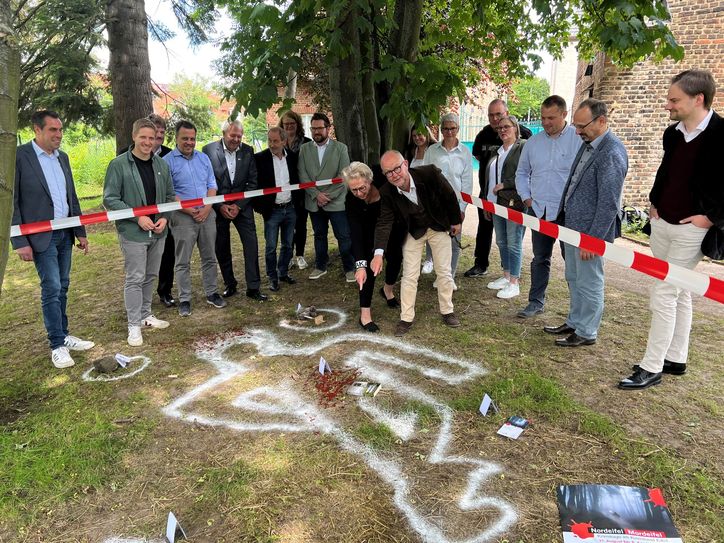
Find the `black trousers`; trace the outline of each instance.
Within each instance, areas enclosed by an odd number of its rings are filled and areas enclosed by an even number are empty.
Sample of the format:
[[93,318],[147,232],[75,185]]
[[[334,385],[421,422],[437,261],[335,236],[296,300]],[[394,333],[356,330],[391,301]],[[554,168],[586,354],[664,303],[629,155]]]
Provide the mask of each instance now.
[[216,225],[217,229],[215,251],[223,280],[227,288],[237,286],[237,281],[234,274],[231,250],[230,225],[232,221],[242,241],[244,259],[246,288],[250,290],[257,290],[260,286],[260,271],[258,259],[258,245],[253,210],[249,204],[244,209],[240,210],[237,216],[231,221],[222,216],[220,212],[216,212]]
[[493,221],[485,219],[483,210],[476,207],[479,219],[476,236],[476,242],[474,255],[475,259],[475,265],[485,270],[489,268],[489,257],[491,249],[493,233],[494,229],[493,225]]
[[[406,237],[407,233],[402,226],[395,225],[392,230],[385,254],[385,264],[384,271],[386,284],[394,285],[398,280],[402,266],[402,246]],[[370,308],[374,293],[375,285],[375,277],[368,264],[367,269],[367,278],[359,295],[360,305],[361,308]],[[371,248],[368,262],[371,262],[374,249]]]
[[161,262],[159,270],[157,293],[161,296],[171,296],[174,278],[175,254],[175,243],[170,227],[168,230]]
[[296,216],[296,221],[294,231],[293,245],[295,250],[294,253],[295,256],[303,256],[307,239],[307,234],[308,212],[305,207],[304,199],[301,197],[301,203],[298,199],[294,200]]

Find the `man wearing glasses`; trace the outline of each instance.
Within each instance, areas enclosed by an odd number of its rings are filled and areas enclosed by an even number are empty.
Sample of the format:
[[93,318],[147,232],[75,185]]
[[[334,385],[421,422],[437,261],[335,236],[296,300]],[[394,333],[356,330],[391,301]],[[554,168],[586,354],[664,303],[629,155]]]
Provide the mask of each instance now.
[[[614,240],[624,180],[627,174],[628,160],[626,151],[622,143],[608,128],[606,103],[595,99],[587,99],[580,104],[574,115],[572,124],[584,143],[573,162],[568,180],[563,190],[556,223],[590,236],[610,242]],[[545,326],[544,331],[551,334],[567,336],[556,340],[556,345],[563,347],[576,347],[595,344],[604,308],[604,261],[602,257],[581,248],[565,245],[565,277],[569,287],[570,300],[568,316],[565,323],[559,326]]]
[[[335,236],[338,241],[346,282],[355,283],[354,260],[351,250],[351,237],[345,209],[346,185],[338,184],[311,188],[304,191],[306,209],[310,212],[314,234],[315,256],[315,266],[308,279],[317,280],[327,273],[328,259],[328,229],[330,222]],[[330,121],[324,113],[315,113],[311,120],[311,129],[313,141],[303,144],[300,148],[298,165],[300,183],[336,178],[341,175],[341,171],[350,164],[348,152],[346,145],[330,138],[329,135]]]
[[420,261],[426,241],[431,246],[436,276],[439,307],[443,322],[450,327],[460,327],[460,322],[454,311],[452,300],[453,282],[450,265],[452,252],[450,236],[460,235],[461,227],[460,209],[455,193],[437,166],[427,165],[408,170],[408,163],[398,151],[388,151],[382,156],[380,166],[389,183],[383,185],[380,190],[382,205],[375,233],[375,253],[370,267],[375,276],[381,272],[383,256],[395,221],[405,224],[408,233],[403,248],[403,272],[400,297],[401,307],[401,316],[395,332],[396,337],[407,333],[414,322],[417,285],[420,273]]

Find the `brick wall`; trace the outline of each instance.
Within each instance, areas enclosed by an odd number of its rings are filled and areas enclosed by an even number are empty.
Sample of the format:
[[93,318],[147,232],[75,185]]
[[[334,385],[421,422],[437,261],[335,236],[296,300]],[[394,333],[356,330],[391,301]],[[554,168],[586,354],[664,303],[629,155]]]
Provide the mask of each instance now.
[[669,0],[668,4],[672,15],[670,27],[679,44],[685,48],[685,57],[679,64],[667,60],[657,64],[650,62],[637,63],[629,70],[618,69],[600,53],[593,61],[592,75],[584,76],[588,61],[579,61],[577,77],[575,106],[590,96],[605,101],[611,110],[610,127],[626,146],[629,158],[629,170],[624,189],[624,202],[630,205],[647,206],[648,194],[663,153],[661,139],[663,131],[670,123],[664,107],[671,77],[681,71],[692,68],[706,69],[713,72],[719,91],[713,105],[721,115],[724,102],[724,0],[699,3],[692,0]]
[[[312,97],[308,90],[304,85],[298,84],[295,99],[296,101],[292,109],[301,116],[313,114],[319,110],[319,106],[314,102]],[[268,127],[277,126],[279,121],[279,116],[278,114],[281,106],[277,105],[266,111],[266,121]],[[333,116],[331,110],[323,113],[325,113],[333,124]],[[278,95],[283,98],[284,94],[284,88],[278,88]],[[311,137],[308,126],[305,132],[306,137]],[[330,135],[334,136],[333,128]]]

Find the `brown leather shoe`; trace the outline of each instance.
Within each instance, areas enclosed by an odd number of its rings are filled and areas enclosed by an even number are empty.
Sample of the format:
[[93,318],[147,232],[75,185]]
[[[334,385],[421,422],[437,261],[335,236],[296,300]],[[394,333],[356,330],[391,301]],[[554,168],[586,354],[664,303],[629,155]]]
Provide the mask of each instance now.
[[442,319],[445,324],[450,327],[459,327],[461,324],[459,319],[454,313],[450,313],[448,314],[442,315]]
[[411,328],[413,323],[401,320],[400,320],[397,325],[395,331],[395,336],[402,336],[406,334],[410,329]]

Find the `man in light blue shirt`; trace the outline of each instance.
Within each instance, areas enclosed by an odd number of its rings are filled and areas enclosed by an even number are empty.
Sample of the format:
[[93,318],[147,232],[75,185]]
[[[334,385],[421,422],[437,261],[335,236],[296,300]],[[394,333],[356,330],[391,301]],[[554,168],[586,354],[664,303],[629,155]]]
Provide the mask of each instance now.
[[[60,219],[81,214],[68,156],[59,149],[62,141],[63,125],[57,113],[48,110],[34,112],[31,119],[35,137],[32,141],[17,147],[12,225]],[[42,312],[51,352],[51,361],[56,368],[67,368],[75,363],[68,350],[80,351],[92,348],[95,343],[69,335],[66,308],[70,277],[73,242],[77,239],[77,245],[85,254],[89,249],[84,226],[13,237],[11,243],[21,260],[34,263],[40,280]]]
[[[202,280],[207,302],[217,308],[223,308],[228,304],[218,293],[217,284],[217,260],[215,254],[216,230],[215,213],[210,205],[203,205],[198,207],[182,209],[171,213],[170,224],[175,242],[175,269],[179,291],[179,315],[188,317],[191,313],[191,286],[190,261],[194,246],[198,246],[201,262]],[[217,195],[217,186],[211,162],[207,155],[195,150],[196,140],[196,127],[188,121],[182,120],[176,124],[176,148],[164,157],[169,166],[177,200],[185,200]]]
[[[521,198],[529,209],[529,213],[541,219],[552,221],[557,217],[563,189],[567,181],[571,166],[581,145],[581,139],[577,136],[575,128],[566,123],[567,109],[565,100],[561,96],[553,95],[544,100],[541,107],[541,119],[544,130],[531,137],[523,149],[516,173],[516,189]],[[528,305],[517,313],[517,317],[528,318],[543,312],[546,292],[550,274],[551,258],[555,239],[536,231],[532,230],[533,259],[531,263],[531,282],[528,299]]]

